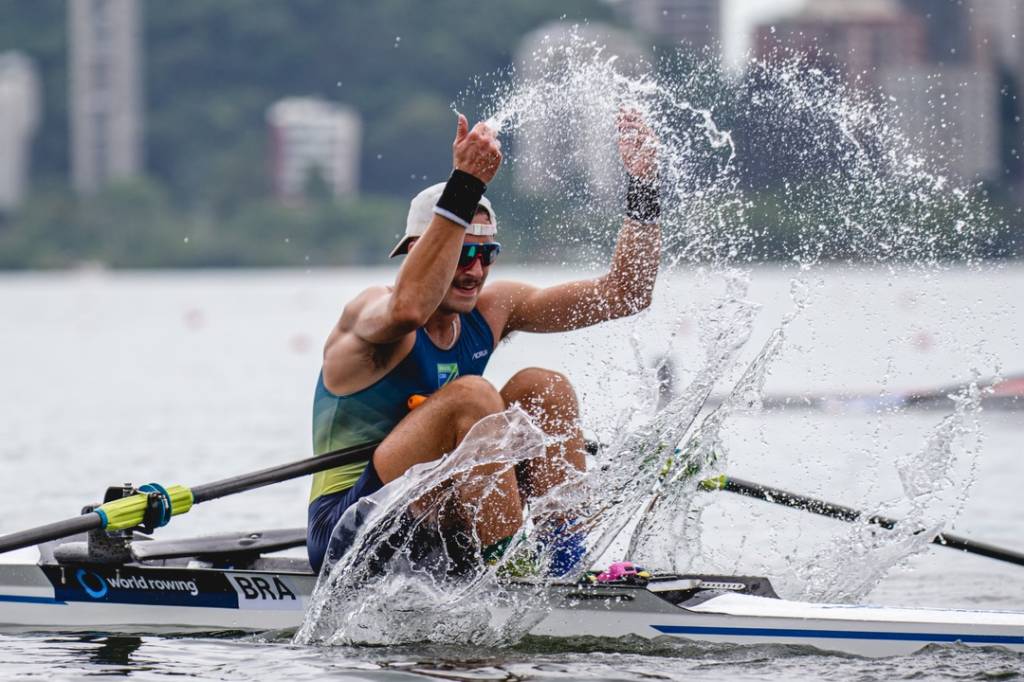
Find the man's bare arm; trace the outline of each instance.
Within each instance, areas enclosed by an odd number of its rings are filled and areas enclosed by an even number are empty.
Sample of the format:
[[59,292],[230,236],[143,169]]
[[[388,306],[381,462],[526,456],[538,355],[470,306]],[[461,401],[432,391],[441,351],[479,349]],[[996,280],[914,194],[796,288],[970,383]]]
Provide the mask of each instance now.
[[653,213],[641,210],[632,217],[627,217],[619,233],[609,272],[602,277],[539,288],[520,283],[500,282],[488,288],[488,306],[503,336],[513,331],[550,332],[567,331],[634,314],[650,306],[661,255],[661,232],[657,224],[656,177],[656,141],[651,131],[636,112],[621,112],[619,119],[619,147],[631,184],[631,194],[639,191],[642,200],[655,209]]
[[454,276],[464,235],[464,228],[448,219],[435,215],[427,229],[406,257],[399,270],[394,286],[365,301],[352,313],[350,331],[366,343],[377,345],[393,342],[422,326],[441,302]]
[[[441,215],[435,215],[426,230],[406,256],[393,287],[371,294],[364,292],[366,299],[359,302],[350,312],[350,327],[346,327],[343,314],[340,332],[350,332],[364,342],[375,345],[392,343],[423,325],[444,298],[455,273],[465,233],[463,226]],[[493,179],[501,162],[500,144],[489,127],[480,122],[469,131],[467,119],[460,113],[453,149],[453,169],[470,175],[485,184]]]
[[501,325],[503,336],[514,331],[525,331],[542,333],[568,331],[638,313],[650,305],[660,259],[660,230],[657,225],[646,225],[627,219],[620,231],[610,271],[601,277],[564,283],[544,288],[516,282],[497,282],[487,288],[486,296],[494,313],[505,323]]

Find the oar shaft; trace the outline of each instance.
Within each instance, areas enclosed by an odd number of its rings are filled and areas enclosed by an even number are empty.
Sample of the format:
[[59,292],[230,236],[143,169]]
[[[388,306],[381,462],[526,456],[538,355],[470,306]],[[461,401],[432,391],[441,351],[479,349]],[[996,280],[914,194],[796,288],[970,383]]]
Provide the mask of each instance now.
[[736,478],[731,477],[724,477],[724,484],[719,487],[727,491],[784,506],[805,510],[820,515],[847,521],[854,521],[861,518],[861,512],[854,509],[764,485]]
[[[708,480],[705,487],[721,489],[738,494],[836,519],[850,522],[861,521],[891,530],[898,524],[896,520],[882,516],[867,516],[859,510],[765,485],[731,477],[724,476]],[[1024,554],[951,534],[941,534],[932,539],[931,543],[1018,565],[1024,566]]]
[[192,487],[194,504],[254,489],[268,485],[293,479],[328,469],[356,462],[362,459],[369,460],[379,443],[373,443],[347,448],[246,474]]
[[962,537],[949,534],[940,534],[931,541],[936,544],[1002,561],[1024,566],[1024,553],[1017,552],[975,541]]
[[[342,449],[309,458],[222,480],[192,487],[194,504],[301,477],[309,474],[371,458],[379,442]],[[587,440],[585,446],[589,454],[595,454],[600,447],[595,441]]]
[[91,512],[79,516],[30,529],[13,533],[0,537],[0,553],[31,546],[103,527],[102,520],[98,514]]

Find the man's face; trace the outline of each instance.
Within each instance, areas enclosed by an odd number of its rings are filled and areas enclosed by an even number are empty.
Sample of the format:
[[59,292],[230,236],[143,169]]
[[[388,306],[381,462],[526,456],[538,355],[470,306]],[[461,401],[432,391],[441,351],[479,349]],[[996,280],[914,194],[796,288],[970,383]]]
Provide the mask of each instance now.
[[[489,271],[489,266],[483,266],[481,258],[477,257],[467,267],[457,269],[451,285],[439,307],[443,312],[462,313],[468,313],[474,308]],[[467,234],[464,239],[464,244],[478,243],[482,244],[494,241],[494,236],[480,236]],[[490,224],[490,217],[486,211],[478,211],[473,220],[473,224]]]
[[[468,313],[474,309],[481,290],[487,277],[490,268],[482,264],[481,258],[477,257],[467,267],[458,267],[448,290],[438,309],[446,313]],[[478,243],[482,244],[494,241],[494,236],[482,236],[467,234],[464,238],[464,244]],[[472,222],[476,224],[490,224],[491,220],[489,214],[484,210],[478,210]],[[410,243],[410,250],[416,245],[416,239]]]

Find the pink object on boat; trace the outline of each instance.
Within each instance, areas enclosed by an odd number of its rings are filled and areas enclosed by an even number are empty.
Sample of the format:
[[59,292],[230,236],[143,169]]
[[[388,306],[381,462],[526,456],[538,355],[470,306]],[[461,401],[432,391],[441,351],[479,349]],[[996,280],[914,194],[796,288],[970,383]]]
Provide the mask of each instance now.
[[638,574],[638,569],[632,562],[626,561],[612,563],[607,570],[597,575],[597,582],[612,582],[619,581]]

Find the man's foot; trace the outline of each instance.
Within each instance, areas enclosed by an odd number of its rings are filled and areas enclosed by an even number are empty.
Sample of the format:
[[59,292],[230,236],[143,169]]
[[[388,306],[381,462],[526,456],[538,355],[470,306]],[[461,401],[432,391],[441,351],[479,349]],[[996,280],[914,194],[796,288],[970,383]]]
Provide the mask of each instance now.
[[[493,565],[503,561],[498,571],[499,577],[511,578],[537,577],[545,574],[554,577],[564,577],[578,568],[586,553],[583,533],[573,530],[573,523],[565,522],[541,530],[536,546],[525,544],[522,535],[511,536],[484,549],[483,556],[486,564]],[[501,560],[511,551],[507,559]],[[546,572],[541,569],[546,564]]]
[[568,521],[555,525],[541,531],[540,537],[541,551],[548,557],[548,574],[557,577],[563,577],[571,573],[578,568],[586,553],[584,534],[576,529],[577,524],[573,521]]

